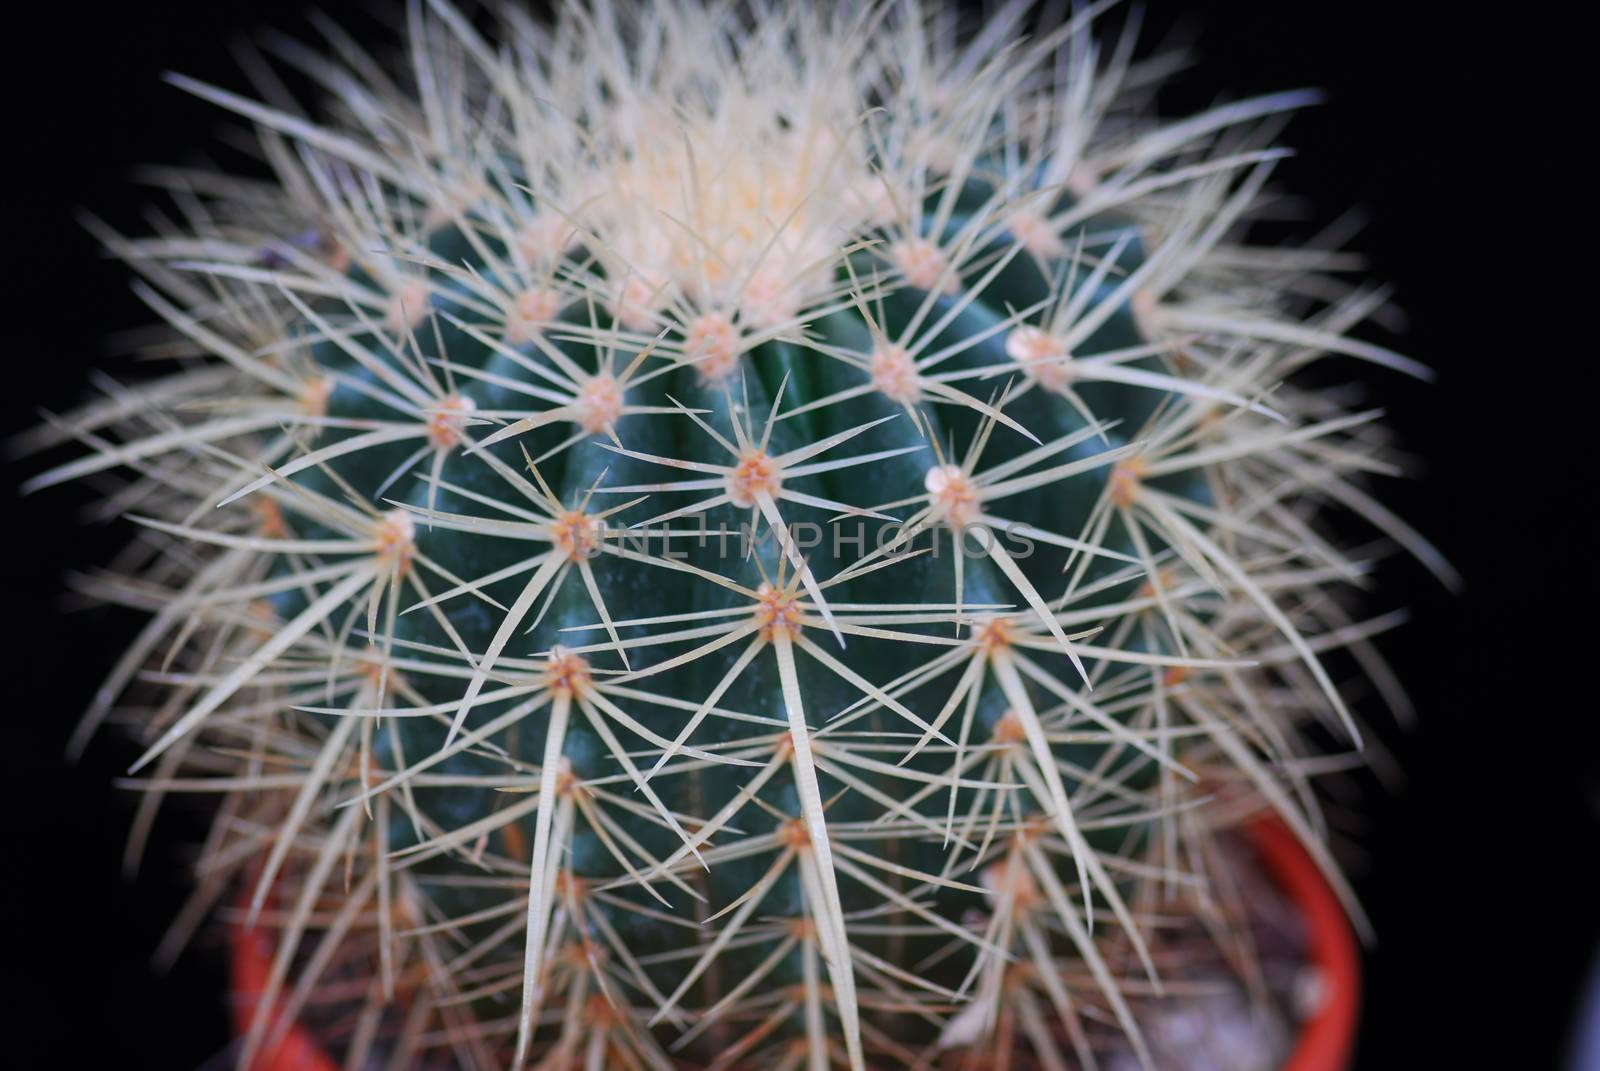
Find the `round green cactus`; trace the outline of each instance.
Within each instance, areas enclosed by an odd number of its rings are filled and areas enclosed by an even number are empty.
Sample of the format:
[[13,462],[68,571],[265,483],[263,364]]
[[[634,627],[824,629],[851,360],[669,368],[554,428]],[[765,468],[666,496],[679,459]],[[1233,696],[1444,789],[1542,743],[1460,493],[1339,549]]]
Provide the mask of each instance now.
[[[1303,762],[1327,731],[1360,741],[1323,656],[1346,647],[1385,686],[1389,678],[1340,595],[1364,570],[1318,527],[1323,505],[1341,505],[1445,569],[1361,484],[1389,466],[1371,414],[1293,382],[1300,367],[1331,353],[1416,372],[1406,359],[1346,336],[1382,299],[1337,278],[1329,251],[1252,247],[1243,236],[1277,157],[1266,137],[1303,93],[1244,101],[1168,126],[1143,118],[1127,42],[1102,54],[1084,16],[1030,33],[1014,3],[966,43],[948,11],[901,3],[804,12],[800,7],[568,7],[552,28],[509,12],[490,31],[440,3],[409,8],[406,62],[389,69],[330,28],[337,64],[291,48],[289,60],[332,95],[323,122],[181,78],[178,84],[252,120],[274,183],[192,174],[176,179],[183,223],[152,239],[104,238],[140,275],[139,292],[182,342],[182,368],[62,418],[41,438],[89,444],[36,484],[120,469],[147,548],[134,575],[101,588],[153,614],[84,722],[81,745],[144,666],[161,689],[138,720],[148,810],[178,789],[223,796],[197,895],[212,902],[238,887],[247,919],[272,924],[277,958],[261,1005],[329,1021],[324,1041],[353,1066],[378,1053],[404,1066],[886,1066],[1026,1054],[1048,1067],[1122,1050],[1150,1062],[1135,995],[1161,991],[1158,916],[1191,913],[1209,878],[1210,842],[1253,810],[1277,811],[1341,889]],[[259,1015],[245,1060],[276,1042],[286,1020]]]

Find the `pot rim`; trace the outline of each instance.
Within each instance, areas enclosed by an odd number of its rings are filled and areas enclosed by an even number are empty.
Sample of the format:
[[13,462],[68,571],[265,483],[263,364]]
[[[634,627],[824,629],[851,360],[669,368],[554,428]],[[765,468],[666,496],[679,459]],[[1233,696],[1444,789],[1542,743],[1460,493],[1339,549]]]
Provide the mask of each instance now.
[[1306,964],[1317,972],[1318,1007],[1301,1025],[1298,1040],[1283,1066],[1283,1071],[1342,1071],[1348,1066],[1354,1047],[1361,994],[1361,963],[1358,942],[1342,905],[1321,870],[1290,828],[1273,812],[1247,823],[1245,830],[1270,879],[1299,908],[1306,923]]

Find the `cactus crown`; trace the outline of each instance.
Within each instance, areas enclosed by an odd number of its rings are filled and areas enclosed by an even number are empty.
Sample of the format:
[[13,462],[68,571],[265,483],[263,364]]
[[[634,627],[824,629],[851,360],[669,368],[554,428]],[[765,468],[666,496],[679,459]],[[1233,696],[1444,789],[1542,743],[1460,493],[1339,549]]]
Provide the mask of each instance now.
[[[1122,1048],[1149,1062],[1136,997],[1162,981],[1161,916],[1191,910],[1212,876],[1211,838],[1255,807],[1277,810],[1343,891],[1308,781],[1318,738],[1360,735],[1323,658],[1349,647],[1385,690],[1390,679],[1340,596],[1366,569],[1317,526],[1324,504],[1345,506],[1440,567],[1430,549],[1362,490],[1363,476],[1390,468],[1373,414],[1291,376],[1329,353],[1416,372],[1406,359],[1346,335],[1384,299],[1338,279],[1331,251],[1253,247],[1243,238],[1278,153],[1267,140],[1302,93],[1239,102],[1169,126],[1143,117],[1154,68],[1090,39],[1088,13],[1027,33],[1025,4],[1007,4],[973,37],[938,5],[621,5],[595,0],[543,26],[508,8],[491,29],[440,3],[408,6],[405,62],[385,66],[329,25],[332,59],[286,44],[282,56],[332,98],[316,123],[274,84],[260,103],[181,78],[178,84],[250,120],[274,182],[171,172],[179,215],[152,238],[103,237],[139,274],[138,293],[173,330],[181,368],[57,419],[35,442],[88,444],[35,484],[121,471],[118,501],[146,527],[122,577],[95,581],[98,595],[152,614],[83,724],[79,745],[152,662],[157,704],[127,713],[144,744],[145,815],[178,789],[222,796],[197,896],[214,901],[237,881],[249,920],[271,924],[277,953],[263,1002],[328,1022],[327,1042],[349,1058],[463,1066],[896,1066],[1015,1048],[1052,1067]],[[244,1058],[273,1044],[280,1020],[260,1015]]]

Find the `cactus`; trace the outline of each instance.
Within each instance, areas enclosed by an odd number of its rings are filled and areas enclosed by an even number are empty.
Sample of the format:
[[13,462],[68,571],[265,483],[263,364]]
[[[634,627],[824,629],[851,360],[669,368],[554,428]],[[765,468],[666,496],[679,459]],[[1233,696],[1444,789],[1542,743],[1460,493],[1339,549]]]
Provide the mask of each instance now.
[[304,1018],[348,1066],[829,1067],[1020,1059],[1085,1068],[1112,1050],[1152,1063],[1139,1004],[1163,984],[1162,917],[1194,915],[1216,875],[1213,842],[1254,811],[1281,815],[1360,918],[1327,847],[1308,760],[1329,747],[1359,750],[1362,732],[1334,677],[1353,666],[1393,702],[1399,693],[1369,638],[1394,618],[1358,618],[1348,603],[1374,552],[1346,553],[1322,520],[1330,505],[1368,523],[1448,578],[1448,566],[1364,486],[1393,467],[1376,413],[1296,374],[1328,356],[1422,374],[1413,362],[1348,334],[1385,302],[1334,249],[1257,247],[1245,233],[1266,204],[1278,121],[1311,95],[1275,94],[1162,124],[1144,106],[1164,68],[1133,61],[1129,33],[1100,48],[1088,10],[1054,26],[1009,2],[971,36],[939,5],[651,5],[593,1],[543,24],[511,9],[476,21],[440,2],[406,8],[404,48],[391,63],[323,23],[327,51],[279,42],[281,59],[329,98],[315,120],[272,78],[256,100],[178,76],[175,84],[249,120],[270,180],[169,171],[176,214],[143,239],[89,223],[132,269],[180,367],[52,420],[32,446],[83,445],[33,484],[121,474],[112,504],[143,527],[118,572],[89,582],[97,597],[150,614],[73,738],[78,748],[114,713],[141,741],[139,840],[168,796],[202,791],[220,799],[185,926],[226,898],[273,942],[273,965],[242,1058],[246,1065]]

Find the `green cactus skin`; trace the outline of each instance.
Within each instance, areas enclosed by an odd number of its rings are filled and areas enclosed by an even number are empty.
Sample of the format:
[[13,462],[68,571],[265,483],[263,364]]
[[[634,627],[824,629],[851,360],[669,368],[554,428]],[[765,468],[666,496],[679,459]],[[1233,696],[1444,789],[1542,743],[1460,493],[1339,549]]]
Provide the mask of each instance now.
[[[273,924],[279,953],[264,1001],[320,1021],[333,1052],[405,1066],[880,1066],[1020,1058],[1082,1067],[1119,1050],[1150,1064],[1135,991],[1161,986],[1161,917],[1196,913],[1211,838],[1253,810],[1276,809],[1344,894],[1300,760],[1318,724],[1360,738],[1321,657],[1343,647],[1382,667],[1337,592],[1363,569],[1316,532],[1316,504],[1343,502],[1440,567],[1430,550],[1359,488],[1383,448],[1369,415],[1283,380],[1314,357],[1339,353],[1415,372],[1405,359],[1345,336],[1373,302],[1322,272],[1318,252],[1256,249],[1238,239],[1273,161],[1261,123],[1305,101],[1288,93],[1161,127],[1114,103],[1139,68],[1093,50],[1084,19],[1001,51],[1024,27],[1015,4],[963,50],[944,13],[903,5],[828,13],[569,8],[554,31],[512,18],[497,31],[523,50],[501,53],[443,4],[409,11],[410,88],[395,89],[337,35],[349,72],[298,57],[341,98],[327,128],[179,79],[254,122],[281,189],[222,184],[179,237],[106,241],[141,271],[145,299],[205,360],[61,419],[39,444],[77,436],[91,451],[40,476],[39,486],[120,467],[155,541],[140,579],[105,582],[102,596],[155,612],[84,723],[86,739],[139,668],[171,647],[158,716],[140,722],[148,814],[174,789],[224,796],[198,896],[242,888],[249,920]],[[246,1038],[245,1062],[277,1041],[265,1014]]]
[[[888,454],[863,474],[853,468],[785,482],[783,486],[862,509],[915,494],[929,469],[928,439],[972,441],[982,416],[960,407],[922,411],[920,431],[897,404],[876,393],[774,425],[767,453],[781,455],[865,425],[876,425],[850,441],[854,454]],[[781,392],[790,409],[862,383],[865,377],[847,364],[810,361],[792,344],[774,341],[755,346],[740,358],[746,370],[723,389],[689,366],[676,369],[645,395],[650,405],[697,408],[715,431],[733,442],[732,419],[760,420]],[[389,500],[448,515],[483,516],[480,497],[505,498],[505,477],[473,456],[452,453],[441,468],[442,492],[426,483],[375,493],[413,448],[400,443],[332,462],[333,473],[369,501]],[[1057,501],[1022,501],[1015,520],[1057,532],[1080,531],[1103,493],[1120,438],[1084,437],[1085,419],[1069,406],[1029,406],[1029,430],[1045,442],[1075,441],[1059,458],[1104,459],[1061,486]],[[602,555],[591,566],[601,601],[638,618],[750,608],[748,598],[668,568]],[[683,562],[754,589],[791,571],[764,523],[753,531],[748,511],[726,504],[699,514],[712,535],[683,542]],[[576,505],[598,486],[660,483],[663,466],[605,449],[598,440],[576,443],[539,464],[540,474],[563,505]],[[867,575],[844,590],[853,603],[955,603],[954,547],[934,530],[922,539],[930,555]],[[515,648],[529,652],[575,647],[596,672],[624,670],[620,659],[587,631],[598,615],[580,576],[569,574],[530,640],[518,637]],[[526,542],[428,524],[418,516],[417,550],[460,578],[493,575],[528,559]],[[416,341],[424,358],[449,358],[463,392],[483,410],[509,410],[525,403],[513,392],[473,378],[474,370],[519,380],[516,365],[468,334],[443,332],[443,346],[423,332]],[[882,522],[830,521],[830,510],[783,504],[786,524],[814,523],[824,537],[805,557],[819,584],[856,564],[889,539]],[[692,421],[642,413],[619,420],[616,436],[634,452],[703,463],[727,463],[726,451]],[[881,684],[918,668],[929,651],[899,639],[855,638],[842,650],[815,620],[804,631],[854,672]],[[724,808],[748,781],[736,769],[695,770],[651,782],[665,807],[677,814],[708,815]],[[718,706],[782,723],[786,719],[776,654],[768,643],[718,701]],[[933,345],[936,349],[1006,320],[1005,306],[1027,307],[1049,292],[1046,279],[1023,277],[1006,290],[980,293]],[[800,658],[795,673],[814,729],[857,702],[862,693],[814,660]],[[614,778],[619,771],[608,741],[581,719],[573,719],[557,746],[579,780]],[[481,821],[497,810],[495,790],[418,789],[416,807],[448,827]],[[443,721],[399,719],[393,745],[375,741],[374,760],[384,770],[403,769],[401,757],[438,755],[451,735]],[[733,660],[704,658],[648,679],[655,693],[695,704],[712,693]],[[469,651],[487,650],[507,618],[463,597],[442,604],[445,616]],[[693,946],[696,933],[633,914],[609,911],[609,920],[629,946],[657,949]],[[1062,758],[1086,769],[1106,762],[1111,778],[1145,781],[1151,761],[1114,743],[1062,748]],[[1019,598],[989,559],[970,556],[964,564],[964,598],[971,605],[1014,606]],[[624,872],[594,832],[573,832],[567,869],[591,882],[617,878]],[[1088,402],[1103,422],[1138,427],[1149,415],[1160,394],[1131,387]],[[718,906],[744,894],[768,864],[713,867],[703,895]],[[871,352],[862,316],[846,309],[809,326],[829,344]],[[560,444],[567,429],[548,428],[490,448],[510,470]],[[537,768],[548,747],[549,717],[541,710],[518,724],[510,757]],[[936,842],[897,844],[897,837],[864,848],[935,874],[948,853]],[[396,620],[394,642],[447,648],[452,640],[438,621],[414,612]],[[1009,706],[998,684],[987,678],[980,688],[970,739],[986,741]],[[804,918],[800,876],[792,866],[761,901],[762,913]],[[1125,304],[1082,350],[1086,356],[1140,344]],[[388,408],[356,390],[337,388],[327,400],[330,417],[384,420]],[[658,824],[632,815],[623,826],[657,858],[671,857],[678,838]],[[702,750],[750,739],[750,723],[710,718],[693,739]],[[778,814],[801,815],[793,774],[784,769],[757,793]],[[1067,555],[1038,551],[1018,565],[1039,590],[1059,582]],[[489,778],[505,771],[504,759],[458,753],[435,769]],[[312,347],[316,366],[335,376],[373,380],[330,342]],[[439,705],[461,702],[460,678],[409,677],[420,695]],[[985,453],[985,461],[1010,461],[1039,445],[1005,428]],[[631,672],[643,674],[685,650],[681,643],[639,648],[630,657]],[[1002,336],[964,353],[960,367],[1007,367]],[[397,816],[390,825],[390,849],[402,852],[428,840],[428,832]],[[830,822],[869,822],[882,812],[858,795],[834,807]],[[897,337],[915,312],[922,294],[886,306],[880,328]],[[1095,837],[1107,852],[1148,819],[1133,811]],[[468,731],[490,724],[517,705],[509,701],[474,705],[462,727]],[[526,570],[482,591],[509,608],[528,587]],[[854,775],[891,799],[905,792],[906,778],[867,769]],[[646,706],[635,716],[670,739],[683,716]],[[949,695],[930,684],[900,699],[913,710],[937,710]],[[902,736],[910,727],[880,709],[855,729]],[[581,341],[555,344],[582,368],[598,367],[597,347]],[[883,898],[858,884],[843,901],[846,912],[871,909]],[[501,894],[477,893],[448,903],[462,914],[491,907]],[[950,758],[936,750],[918,756],[909,769],[943,775]],[[459,315],[447,278],[435,278],[434,310]],[[791,953],[774,972],[774,984],[798,984],[801,957]],[[775,816],[751,814],[739,827],[749,836],[776,830]],[[953,891],[939,895],[940,913],[955,918],[971,895]],[[279,595],[274,608],[285,621],[304,609],[304,595]],[[1066,656],[1045,652],[1037,660],[1058,677],[1074,675]],[[465,244],[448,228],[430,237],[439,257]],[[1100,601],[1131,595],[1139,578],[1128,577],[1101,593]],[[735,977],[760,962],[759,951],[728,957]],[[335,478],[292,477],[329,495],[338,493]],[[626,547],[651,546],[651,536],[619,534],[614,542]],[[1003,256],[1010,242],[1001,234],[978,252]],[[537,839],[534,814],[518,821],[527,844]],[[943,983],[954,989],[967,965],[952,963]],[[1131,556],[1128,540],[1110,533],[1105,546]],[[824,775],[818,778],[825,797],[846,786]],[[380,340],[354,331],[348,342],[378,348]],[[648,637],[651,629],[622,627],[622,639]],[[961,789],[956,807],[970,806],[976,789]],[[957,304],[945,296],[932,307],[936,317]],[[460,861],[445,860],[442,872],[460,872]],[[915,634],[951,631],[909,625]]]

